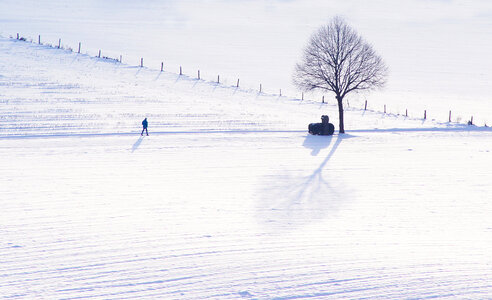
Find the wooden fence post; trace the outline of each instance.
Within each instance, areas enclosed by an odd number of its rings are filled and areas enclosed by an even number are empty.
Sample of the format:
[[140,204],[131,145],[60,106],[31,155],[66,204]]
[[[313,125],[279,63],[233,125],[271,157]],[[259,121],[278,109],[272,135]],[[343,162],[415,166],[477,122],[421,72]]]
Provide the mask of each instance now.
[[81,51],[81,42],[79,42],[78,51],[79,54]]
[[365,100],[365,103],[364,110],[367,110],[367,100]]
[[304,100],[304,92],[302,92],[301,100]]
[[449,122],[451,122],[451,109],[449,112]]
[[280,92],[279,95],[282,96],[282,90],[280,88]]
[[38,35],[38,44],[41,44],[41,37],[42,36]]
[[406,113],[405,116],[408,117],[408,109],[406,109]]
[[424,119],[428,118],[427,117],[426,110],[424,110]]
[[163,62],[161,62],[161,73],[163,70]]
[[143,67],[143,58],[141,58],[141,62],[140,67]]
[[261,93],[262,91],[262,85],[260,82],[259,92]]
[[19,33],[17,33],[17,38],[15,39],[19,40]]
[[386,105],[384,105],[384,112],[386,115]]
[[99,50],[98,58],[99,57],[100,59],[101,55],[101,50]]
[[182,75],[182,67],[180,65],[180,71],[179,75]]
[[236,87],[239,87],[239,77],[237,80],[237,83]]
[[322,99],[322,103],[325,103],[324,98],[325,100],[325,96],[323,94]]
[[60,50],[61,46],[61,39],[59,39],[58,49],[59,48]]
[[217,83],[220,83],[220,75],[218,75],[217,78]]
[[120,55],[120,63],[122,63],[122,55]]
[[198,70],[198,77],[197,77],[200,81],[200,70]]

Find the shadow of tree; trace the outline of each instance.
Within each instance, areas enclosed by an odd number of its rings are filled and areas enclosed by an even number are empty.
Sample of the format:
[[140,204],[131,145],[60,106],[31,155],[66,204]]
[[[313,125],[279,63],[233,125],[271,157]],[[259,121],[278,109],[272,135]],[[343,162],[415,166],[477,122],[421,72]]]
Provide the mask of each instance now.
[[348,135],[328,136],[307,136],[303,144],[305,148],[312,149],[311,155],[316,156],[322,149],[329,148],[332,140],[334,141],[329,152],[317,168],[308,176],[298,177],[285,174],[275,177],[282,182],[274,186],[266,187],[262,192],[262,198],[261,208],[259,212],[259,220],[270,230],[289,230],[315,221],[324,219],[328,213],[332,213],[338,210],[340,205],[348,198],[348,192],[343,189],[343,184],[338,180],[331,180],[326,178],[336,179],[336,174],[329,174],[332,176],[327,176],[327,165],[333,157],[343,140],[353,136]]

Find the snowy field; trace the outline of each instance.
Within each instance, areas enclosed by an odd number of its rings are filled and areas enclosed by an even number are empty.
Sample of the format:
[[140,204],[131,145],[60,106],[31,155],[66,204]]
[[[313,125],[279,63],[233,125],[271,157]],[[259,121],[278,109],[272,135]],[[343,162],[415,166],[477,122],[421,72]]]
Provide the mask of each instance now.
[[[274,299],[367,299],[436,298],[483,299],[492,297],[492,201],[491,171],[492,131],[488,128],[432,121],[347,108],[346,134],[329,137],[309,136],[305,127],[327,112],[337,126],[335,106],[266,94],[164,72],[124,64],[0,37],[0,297],[11,299]],[[148,117],[150,136],[139,137],[142,118]]]

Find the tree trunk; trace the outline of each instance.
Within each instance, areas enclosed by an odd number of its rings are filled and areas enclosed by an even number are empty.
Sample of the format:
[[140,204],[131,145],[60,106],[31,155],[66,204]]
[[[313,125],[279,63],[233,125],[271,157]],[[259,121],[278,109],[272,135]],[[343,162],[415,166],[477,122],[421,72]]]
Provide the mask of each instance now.
[[344,132],[345,134],[344,127],[344,119],[343,114],[344,116],[343,105],[343,99],[342,97],[337,95],[336,98],[338,103],[339,115],[339,133],[343,134]]

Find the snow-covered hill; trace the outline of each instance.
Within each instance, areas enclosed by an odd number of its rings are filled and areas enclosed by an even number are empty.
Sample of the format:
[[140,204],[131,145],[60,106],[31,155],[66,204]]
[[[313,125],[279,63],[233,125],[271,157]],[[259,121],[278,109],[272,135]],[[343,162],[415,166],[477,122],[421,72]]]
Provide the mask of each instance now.
[[264,91],[278,94],[281,88],[284,94],[295,98],[302,95],[292,87],[292,72],[310,35],[320,26],[336,15],[342,16],[371,44],[387,63],[390,73],[385,89],[369,94],[351,95],[348,99],[352,105],[362,107],[367,98],[369,108],[382,111],[385,104],[389,112],[403,114],[407,108],[411,117],[422,117],[425,109],[431,118],[446,122],[452,110],[452,120],[466,123],[473,115],[476,125],[492,124],[492,108],[490,104],[492,92],[492,60],[488,59],[492,49],[492,2],[483,0],[452,1],[390,0],[367,1],[361,0],[335,1],[311,0],[231,1],[215,0],[174,0],[158,1],[152,0],[130,1],[115,0],[95,1],[53,0],[45,1],[21,0],[2,0],[0,4],[0,34],[6,37],[20,35],[37,42],[40,34],[42,43],[58,45],[60,38],[62,46],[78,49],[78,42],[82,43],[81,51],[95,56],[101,49],[102,55],[118,58],[122,55],[125,63],[138,66],[142,57],[146,66],[158,69],[163,61],[165,69],[177,72],[182,65],[184,74],[195,75],[199,68],[206,80],[215,80],[218,74],[232,86],[240,78],[242,87],[258,89],[260,82]]
[[[490,153],[492,149],[492,133],[489,128],[443,123],[347,108],[347,134],[330,137],[309,136],[306,131],[308,122],[317,122],[321,114],[329,114],[337,126],[335,105],[270,95],[156,70],[129,66],[116,62],[0,37],[0,257],[0,296],[16,299],[135,298],[187,299],[410,298],[489,298],[492,294],[492,221]],[[140,137],[140,121],[147,116],[150,136]]]

